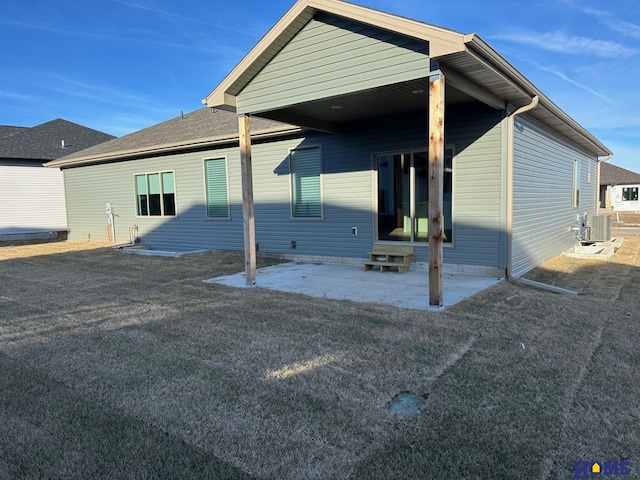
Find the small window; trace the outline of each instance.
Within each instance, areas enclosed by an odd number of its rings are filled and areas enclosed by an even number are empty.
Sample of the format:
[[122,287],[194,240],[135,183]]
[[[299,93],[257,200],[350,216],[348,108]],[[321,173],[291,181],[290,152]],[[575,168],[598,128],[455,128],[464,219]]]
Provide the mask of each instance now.
[[290,153],[290,171],[292,211],[292,218],[301,219],[320,219],[323,217],[321,176],[322,170],[321,151],[320,147],[294,149]]
[[212,219],[226,219],[230,218],[229,209],[227,174],[226,158],[219,158],[217,159],[209,159],[205,160],[205,182],[206,204],[206,217]]
[[622,200],[625,201],[638,201],[638,187],[624,187],[622,190]]
[[137,216],[176,216],[174,172],[163,172],[161,173],[152,173],[135,175],[135,180],[137,211]]
[[573,199],[572,203],[574,208],[579,208],[580,190],[580,170],[581,172],[580,160],[573,158]]

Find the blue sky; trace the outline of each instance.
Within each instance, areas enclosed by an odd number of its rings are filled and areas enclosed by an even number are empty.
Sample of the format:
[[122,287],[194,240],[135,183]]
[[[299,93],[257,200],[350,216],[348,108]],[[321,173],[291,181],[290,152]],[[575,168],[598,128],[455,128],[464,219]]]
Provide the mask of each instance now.
[[[244,1],[164,0],[25,0],[0,3],[0,125],[33,126],[59,117],[120,136],[201,107],[200,102],[293,4],[293,0]],[[489,1],[357,0],[359,4],[463,32],[479,34],[557,104],[615,152],[611,163],[640,173],[640,0],[532,0],[528,2]]]

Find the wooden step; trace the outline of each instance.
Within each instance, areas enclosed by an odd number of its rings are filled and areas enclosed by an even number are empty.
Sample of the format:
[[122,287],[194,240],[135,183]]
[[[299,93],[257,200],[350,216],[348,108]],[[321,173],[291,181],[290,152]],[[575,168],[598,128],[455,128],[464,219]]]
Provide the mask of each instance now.
[[409,265],[404,263],[396,262],[372,261],[364,261],[363,266],[365,271],[371,270],[375,266],[379,266],[381,272],[387,271],[394,267],[398,269],[398,273],[405,273],[408,271]]
[[373,251],[368,252],[369,260],[362,263],[365,271],[371,270],[375,266],[379,266],[381,272],[387,271],[391,268],[398,268],[398,273],[406,273],[413,258],[413,247],[402,245],[397,246],[393,245],[374,245]]

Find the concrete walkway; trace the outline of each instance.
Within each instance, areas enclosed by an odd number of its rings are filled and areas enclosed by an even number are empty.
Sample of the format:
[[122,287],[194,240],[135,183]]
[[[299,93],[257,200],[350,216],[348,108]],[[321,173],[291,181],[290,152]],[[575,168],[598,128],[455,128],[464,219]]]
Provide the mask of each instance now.
[[[395,272],[363,271],[362,267],[329,265],[307,264],[290,262],[257,270],[257,281],[255,286],[248,286],[245,281],[245,274],[241,273],[204,280],[207,283],[216,283],[239,288],[248,288],[259,287],[282,291],[305,294],[310,296],[335,299],[348,299],[353,301],[382,303],[404,308],[423,310],[441,310],[441,308],[429,307],[428,286],[428,272],[423,270],[413,270],[401,275]],[[443,274],[444,308],[453,305],[468,297],[502,281],[502,278],[463,273]]]

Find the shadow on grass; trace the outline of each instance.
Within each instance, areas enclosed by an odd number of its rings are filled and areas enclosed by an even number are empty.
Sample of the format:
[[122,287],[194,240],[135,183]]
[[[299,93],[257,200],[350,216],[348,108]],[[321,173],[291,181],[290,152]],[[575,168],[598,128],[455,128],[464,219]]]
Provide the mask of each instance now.
[[[107,250],[26,258],[1,262],[0,307],[11,314],[0,321],[0,408],[2,436],[0,470],[18,477],[102,476],[128,468],[167,477],[243,478],[243,472],[255,472],[267,478],[572,478],[573,461],[630,460],[633,471],[640,466],[637,399],[640,395],[640,322],[636,287],[640,282],[640,239],[629,239],[609,263],[551,261],[530,274],[530,278],[579,291],[580,296],[565,296],[516,284],[502,283],[444,312],[418,312],[367,304],[324,300],[257,289],[242,290],[203,284],[201,279],[242,270],[242,254],[215,254],[179,259],[123,256]],[[401,417],[388,412],[388,401],[401,389],[428,396],[425,406],[413,416]],[[337,361],[276,381],[267,374],[329,355]],[[218,459],[231,457],[232,467]]]
[[31,368],[0,353],[0,384],[2,412],[0,416],[0,458],[7,460],[4,474],[9,478],[204,478],[247,479],[254,478],[211,454],[192,446],[152,425],[85,398],[72,389]]

